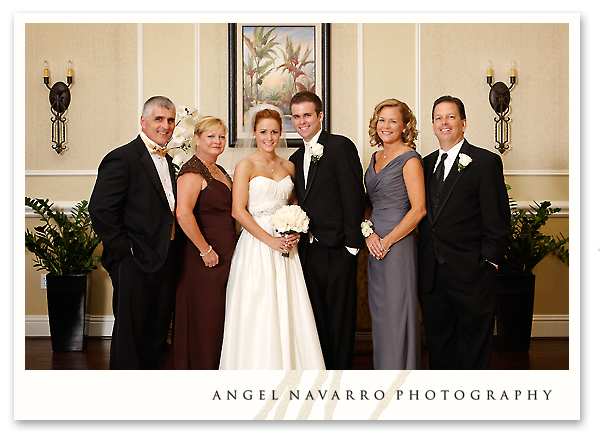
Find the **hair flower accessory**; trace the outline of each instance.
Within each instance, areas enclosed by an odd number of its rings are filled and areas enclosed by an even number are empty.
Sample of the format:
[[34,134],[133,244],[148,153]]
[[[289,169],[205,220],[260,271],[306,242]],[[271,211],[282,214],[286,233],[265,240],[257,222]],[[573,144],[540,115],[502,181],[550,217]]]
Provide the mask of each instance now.
[[464,170],[472,161],[472,158],[467,155],[463,153],[460,153],[457,160],[458,164],[458,171],[460,172]]
[[323,154],[324,146],[319,143],[314,144],[316,145],[311,146],[311,158],[312,162],[316,163],[322,156]]

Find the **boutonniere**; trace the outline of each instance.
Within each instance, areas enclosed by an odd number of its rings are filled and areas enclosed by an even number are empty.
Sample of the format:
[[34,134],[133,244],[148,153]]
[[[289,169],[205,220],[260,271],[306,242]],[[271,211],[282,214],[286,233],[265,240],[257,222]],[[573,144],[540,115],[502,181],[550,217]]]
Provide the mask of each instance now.
[[457,160],[458,166],[458,171],[460,172],[466,168],[472,161],[472,158],[467,155],[463,153],[460,153]]
[[321,158],[323,154],[324,146],[318,143],[314,144],[316,145],[311,146],[311,161],[315,163]]

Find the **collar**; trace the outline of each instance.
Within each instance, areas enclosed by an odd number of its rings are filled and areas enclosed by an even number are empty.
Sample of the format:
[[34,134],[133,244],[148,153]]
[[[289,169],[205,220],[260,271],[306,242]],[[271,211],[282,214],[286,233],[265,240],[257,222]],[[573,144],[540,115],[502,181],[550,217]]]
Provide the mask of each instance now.
[[140,131],[140,136],[145,145],[150,151],[159,150],[163,150],[167,147],[162,147],[153,141],[142,131],[141,133]]
[[312,146],[316,145],[316,142],[317,144],[322,131],[322,130],[323,129],[319,130],[311,140],[307,142],[303,140],[304,142],[305,148],[305,152],[310,150]]
[[464,138],[447,151],[445,151],[440,148],[439,149],[438,160],[437,158],[436,164],[439,163],[442,154],[446,153],[447,155],[446,163],[453,163],[456,159],[465,140]]

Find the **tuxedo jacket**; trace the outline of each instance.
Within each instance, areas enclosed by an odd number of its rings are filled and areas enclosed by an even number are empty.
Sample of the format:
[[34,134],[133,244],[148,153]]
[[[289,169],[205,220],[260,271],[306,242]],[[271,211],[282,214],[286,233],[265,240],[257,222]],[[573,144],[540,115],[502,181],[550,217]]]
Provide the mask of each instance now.
[[[97,179],[89,204],[89,211],[94,229],[103,242],[102,264],[109,272],[113,263],[122,259],[131,254],[141,270],[149,273],[157,271],[165,263],[171,242],[174,219],[156,168],[148,150],[140,136],[131,142],[108,153],[99,166]],[[173,190],[176,197],[176,183],[170,155],[166,155],[169,167]]]
[[356,147],[352,141],[345,137],[322,131],[317,142],[324,146],[322,157],[315,163],[311,160],[306,188],[303,163],[305,150],[304,144],[290,157],[290,161],[295,165],[296,172],[295,189],[298,202],[307,214],[309,218],[309,230],[318,241],[329,247],[344,246],[360,249],[365,244],[360,229],[360,224],[364,216],[364,187],[362,181],[362,166]]
[[427,214],[419,223],[419,288],[421,292],[427,292],[431,290],[435,273],[436,255],[443,260],[457,277],[467,283],[473,282],[482,276],[486,269],[488,262],[499,263],[508,246],[510,229],[510,211],[507,190],[504,182],[502,161],[498,155],[490,151],[470,145],[465,139],[459,153],[468,155],[473,160],[459,173],[457,160],[452,166],[443,186],[439,208],[435,216],[431,208],[430,195],[430,186],[433,182],[433,170],[440,151],[435,151],[424,158],[424,167],[427,202]]

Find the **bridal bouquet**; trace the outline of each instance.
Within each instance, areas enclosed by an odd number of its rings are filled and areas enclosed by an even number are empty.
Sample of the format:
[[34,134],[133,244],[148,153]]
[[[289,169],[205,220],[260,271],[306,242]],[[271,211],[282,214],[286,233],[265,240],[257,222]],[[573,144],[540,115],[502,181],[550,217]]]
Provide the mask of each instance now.
[[[279,208],[271,218],[270,223],[280,234],[305,233],[308,231],[309,219],[306,213],[297,205],[286,205]],[[284,253],[282,256],[289,257],[289,253]]]

